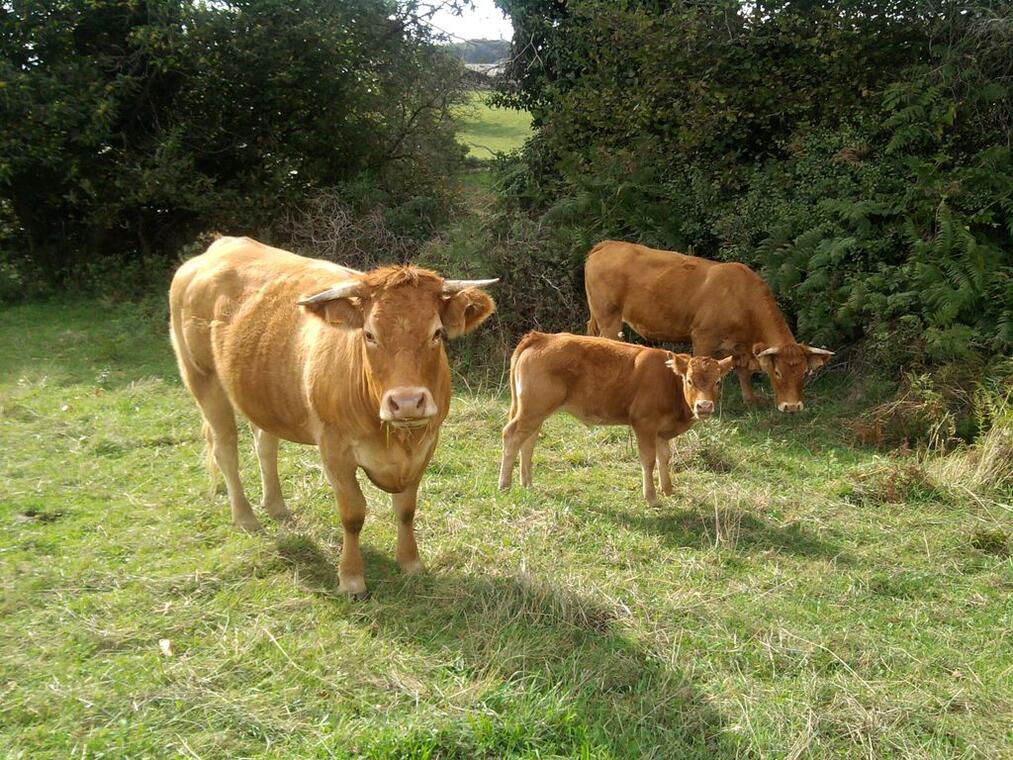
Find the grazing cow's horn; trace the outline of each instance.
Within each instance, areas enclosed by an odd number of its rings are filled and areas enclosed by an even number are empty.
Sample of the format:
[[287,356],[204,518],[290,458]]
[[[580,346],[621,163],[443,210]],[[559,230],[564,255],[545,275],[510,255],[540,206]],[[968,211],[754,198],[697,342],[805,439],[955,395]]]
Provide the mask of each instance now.
[[313,305],[342,298],[354,297],[359,294],[362,283],[357,280],[353,280],[321,292],[298,301],[298,305]]
[[493,279],[471,280],[444,280],[442,288],[443,293],[455,293],[468,288],[480,288],[489,286],[498,282],[498,277]]
[[834,355],[835,352],[824,349],[806,346],[806,351],[811,354],[820,355],[830,356]]
[[779,351],[779,347],[774,346],[766,349],[755,356],[759,357],[768,356],[772,356],[777,355]]

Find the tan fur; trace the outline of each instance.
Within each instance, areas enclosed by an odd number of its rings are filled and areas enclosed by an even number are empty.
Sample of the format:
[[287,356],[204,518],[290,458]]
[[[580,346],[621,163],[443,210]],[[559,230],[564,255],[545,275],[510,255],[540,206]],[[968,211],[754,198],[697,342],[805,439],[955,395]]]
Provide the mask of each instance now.
[[[254,429],[270,515],[281,518],[287,515],[276,478],[277,438],[319,446],[325,471],[336,493],[346,535],[341,562],[341,590],[357,593],[365,590],[357,535],[365,516],[365,502],[355,477],[360,467],[377,486],[393,494],[399,520],[398,558],[408,571],[420,568],[411,527],[419,482],[436,446],[439,428],[449,409],[451,389],[449,369],[442,339],[444,318],[454,319],[459,334],[473,330],[494,311],[494,303],[484,292],[472,288],[444,296],[440,275],[413,267],[393,267],[363,273],[328,262],[304,258],[245,238],[223,237],[178,269],[170,288],[171,336],[182,377],[200,407],[211,434],[213,455],[228,484],[234,522],[247,529],[259,527],[239,481],[235,411],[247,417]],[[419,427],[393,427],[380,421],[379,410],[385,392],[402,387],[423,389],[430,394],[436,413],[422,420]],[[297,302],[351,280],[362,283],[356,296],[306,307]],[[377,341],[367,344],[367,330]]]
[[[769,374],[780,410],[795,411],[802,409],[801,395],[804,376],[830,358],[796,342],[767,284],[753,271],[741,263],[724,263],[624,242],[603,241],[590,250],[585,267],[585,287],[590,315],[588,333],[618,339],[624,322],[648,339],[660,341],[692,341],[694,355],[734,356],[745,401],[754,404],[757,400],[751,385],[751,375],[758,370]],[[758,357],[767,348],[778,348],[777,356]]]
[[688,430],[700,416],[707,416],[713,411],[717,386],[722,376],[732,369],[732,358],[719,362],[708,357],[696,357],[616,342],[605,338],[532,332],[522,338],[511,358],[511,417],[503,431],[504,450],[500,476],[500,488],[510,488],[514,463],[520,452],[522,485],[531,485],[531,459],[539,431],[545,420],[561,408],[589,425],[630,425],[636,435],[643,471],[643,496],[653,504],[656,500],[652,471],[657,461],[663,493],[672,493],[668,469],[668,440]]

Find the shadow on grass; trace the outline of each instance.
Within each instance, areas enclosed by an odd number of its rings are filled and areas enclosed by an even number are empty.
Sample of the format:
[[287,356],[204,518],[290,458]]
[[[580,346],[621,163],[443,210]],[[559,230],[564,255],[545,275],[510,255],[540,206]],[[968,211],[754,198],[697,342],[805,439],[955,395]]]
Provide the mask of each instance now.
[[842,549],[836,544],[810,534],[797,524],[782,526],[773,524],[753,515],[737,510],[720,509],[716,517],[713,510],[682,509],[674,512],[643,514],[618,510],[606,512],[606,516],[621,526],[658,535],[668,546],[691,548],[703,550],[714,547],[720,535],[720,542],[726,547],[747,553],[771,551],[786,552],[805,557],[844,560]]
[[427,756],[450,758],[535,756],[724,758],[740,756],[718,712],[682,672],[663,663],[668,652],[654,652],[623,634],[616,612],[584,595],[524,576],[478,577],[445,570],[406,579],[388,556],[364,549],[367,583],[374,594],[368,602],[354,603],[337,594],[336,557],[328,557],[309,536],[292,534],[279,540],[278,553],[311,591],[346,610],[349,620],[409,649],[423,648],[464,682],[476,709],[458,721],[437,728],[423,727],[414,733],[382,734],[362,738],[375,744],[367,754],[386,757]]

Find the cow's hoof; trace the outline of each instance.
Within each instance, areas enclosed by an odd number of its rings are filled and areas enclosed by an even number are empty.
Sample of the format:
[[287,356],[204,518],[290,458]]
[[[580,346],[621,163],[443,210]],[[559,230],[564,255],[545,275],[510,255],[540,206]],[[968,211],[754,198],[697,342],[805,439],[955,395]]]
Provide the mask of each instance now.
[[660,500],[656,497],[646,499],[647,503],[650,507],[656,507],[660,506]]
[[356,593],[350,595],[350,599],[355,602],[363,602],[369,600],[371,596],[371,591],[365,590],[360,592]]
[[251,514],[252,515],[233,519],[233,525],[237,528],[248,533],[254,533],[260,531],[262,528],[261,524],[257,518]]
[[501,481],[499,484],[499,492],[508,492],[511,488],[511,482],[505,482]]
[[401,563],[401,569],[403,573],[408,576],[418,575],[425,573],[426,569],[422,562],[417,559],[407,562]]
[[339,593],[348,594],[352,599],[357,599],[364,595],[368,595],[365,584],[364,579],[361,577],[340,580],[338,589]]
[[283,524],[289,524],[295,522],[295,516],[296,515],[283,506],[280,508],[269,508],[265,507],[270,517],[276,522]]

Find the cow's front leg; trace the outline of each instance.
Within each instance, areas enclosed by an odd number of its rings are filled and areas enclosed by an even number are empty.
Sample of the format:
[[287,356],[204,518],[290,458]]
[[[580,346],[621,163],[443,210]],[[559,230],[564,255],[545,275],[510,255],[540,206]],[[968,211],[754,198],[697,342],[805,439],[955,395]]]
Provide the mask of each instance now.
[[414,531],[414,517],[417,505],[417,497],[419,481],[404,491],[392,496],[392,501],[395,514],[398,521],[398,529],[396,555],[397,562],[405,574],[411,575],[423,572],[425,569],[419,557]]
[[658,501],[653,478],[653,474],[656,458],[656,445],[657,439],[654,431],[646,431],[634,429],[635,431],[642,468],[642,490],[645,500],[652,506],[656,506]]
[[742,396],[744,403],[749,406],[756,406],[762,403],[762,399],[755,394],[752,385],[752,381],[753,371],[747,367],[740,366],[735,369],[740,383]]
[[667,496],[671,495],[673,489],[670,474],[670,461],[671,453],[669,441],[659,437],[656,442],[657,454],[657,463],[661,488],[663,494]]
[[320,447],[324,470],[335,493],[343,529],[343,542],[339,568],[339,592],[349,594],[358,600],[366,597],[366,591],[363,569],[363,561],[359,544],[359,537],[366,515],[366,501],[356,478],[356,464],[350,453],[326,442],[321,442]]

